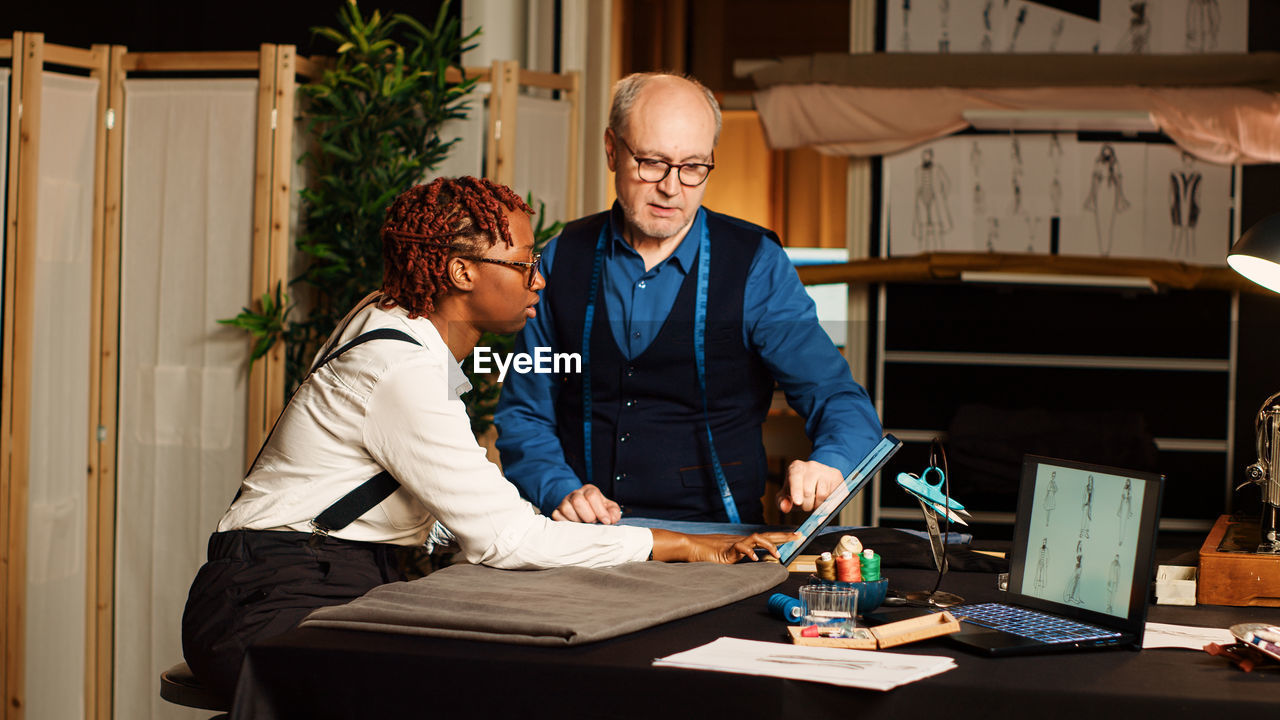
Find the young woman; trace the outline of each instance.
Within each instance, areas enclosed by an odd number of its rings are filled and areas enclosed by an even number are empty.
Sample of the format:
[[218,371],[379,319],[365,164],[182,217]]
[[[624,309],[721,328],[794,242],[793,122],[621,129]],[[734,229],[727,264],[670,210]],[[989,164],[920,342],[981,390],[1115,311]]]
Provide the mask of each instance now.
[[460,396],[470,388],[459,366],[485,332],[515,333],[534,315],[544,280],[538,272],[529,207],[509,189],[481,178],[440,179],[402,193],[389,209],[382,230],[385,266],[383,288],[354,307],[317,357],[311,373],[288,404],[209,543],[208,558],[192,585],[183,620],[184,655],[195,674],[210,688],[230,699],[247,646],[293,628],[314,608],[348,602],[380,584],[401,580],[396,550],[422,544],[438,523],[452,531],[464,561],[509,569],[534,569],[568,565],[605,566],[640,560],[736,562],[762,547],[776,556],[776,544],[791,538],[786,532],[746,536],[686,535],[657,529],[558,522],[535,512],[476,443]]

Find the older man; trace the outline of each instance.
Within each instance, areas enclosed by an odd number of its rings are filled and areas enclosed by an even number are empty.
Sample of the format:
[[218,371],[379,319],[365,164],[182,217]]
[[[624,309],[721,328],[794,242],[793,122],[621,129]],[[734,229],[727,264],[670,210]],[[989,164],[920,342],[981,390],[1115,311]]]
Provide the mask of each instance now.
[[776,380],[802,417],[815,449],[808,460],[791,463],[778,502],[781,510],[810,509],[823,500],[881,435],[880,424],[864,390],[852,380],[847,364],[819,325],[813,306],[773,232],[701,207],[722,119],[714,96],[694,79],[648,72],[630,76],[617,83],[604,143],[618,198],[612,209],[571,223],[543,252],[540,265],[547,281],[538,316],[519,334],[516,351],[532,353],[539,347],[582,354],[582,374],[508,374],[495,418],[505,473],[545,513],[564,521],[616,523],[623,514],[667,519],[760,522],[767,465],[760,432]]

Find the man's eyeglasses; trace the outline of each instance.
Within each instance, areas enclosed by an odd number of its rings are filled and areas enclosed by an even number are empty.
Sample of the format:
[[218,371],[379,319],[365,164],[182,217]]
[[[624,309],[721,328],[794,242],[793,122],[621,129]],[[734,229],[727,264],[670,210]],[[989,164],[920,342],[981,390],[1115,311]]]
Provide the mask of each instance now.
[[649,158],[637,156],[627,143],[620,136],[614,135],[636,162],[638,176],[643,182],[656,183],[663,181],[674,168],[677,172],[677,178],[684,187],[697,187],[705,181],[714,167],[714,150],[711,163],[687,163],[677,164],[654,158]]
[[536,279],[540,257],[540,253],[534,253],[531,261],[515,261],[498,259],[479,256],[463,255],[458,255],[457,257],[474,261],[523,268],[527,269],[527,287],[532,288]]

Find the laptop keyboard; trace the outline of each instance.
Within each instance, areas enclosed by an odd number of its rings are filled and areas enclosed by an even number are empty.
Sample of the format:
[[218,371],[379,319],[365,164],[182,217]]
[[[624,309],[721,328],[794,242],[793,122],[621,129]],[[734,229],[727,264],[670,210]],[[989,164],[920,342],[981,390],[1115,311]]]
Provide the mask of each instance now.
[[957,618],[984,627],[1051,644],[1071,643],[1096,640],[1117,639],[1121,637],[1120,633],[1095,626],[1014,606],[997,603],[978,604],[957,606],[946,609]]

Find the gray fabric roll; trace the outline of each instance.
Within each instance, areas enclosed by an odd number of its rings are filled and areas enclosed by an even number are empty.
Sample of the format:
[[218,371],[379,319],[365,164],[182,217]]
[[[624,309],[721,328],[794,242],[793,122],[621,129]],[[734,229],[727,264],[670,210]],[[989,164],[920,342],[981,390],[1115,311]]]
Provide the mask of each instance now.
[[637,562],[604,569],[569,567],[537,571],[511,571],[472,565],[456,565],[411,582],[392,583],[378,587],[346,605],[317,609],[300,626],[351,629],[536,645],[573,645],[606,639],[719,607],[770,589],[787,578],[787,570],[777,563],[763,562],[726,565],[707,563],[672,564],[656,562]]

